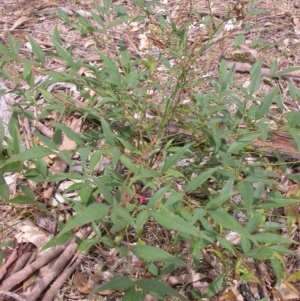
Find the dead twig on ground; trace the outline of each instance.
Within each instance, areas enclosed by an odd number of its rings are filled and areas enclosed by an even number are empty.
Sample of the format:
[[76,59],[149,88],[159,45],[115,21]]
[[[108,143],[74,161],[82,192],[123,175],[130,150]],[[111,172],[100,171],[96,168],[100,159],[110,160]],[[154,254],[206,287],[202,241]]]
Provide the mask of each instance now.
[[51,301],[53,300],[55,295],[59,289],[63,286],[65,282],[73,273],[80,264],[82,261],[83,257],[81,256],[77,256],[75,260],[72,265],[71,265],[66,269],[65,269],[61,275],[51,286],[43,298],[42,301]]
[[[271,69],[267,68],[261,68],[261,71],[262,75],[269,77],[276,78],[282,78],[288,80],[293,80],[299,82],[300,82],[300,71],[296,71],[288,72],[279,71],[275,74],[271,74]],[[245,73],[249,73],[252,67],[252,65],[248,63],[244,63],[227,60],[226,59],[227,65],[227,69],[229,69],[235,66],[235,70],[236,72]]]
[[2,291],[9,291],[14,287],[25,280],[25,279],[31,275],[36,271],[58,256],[65,250],[66,246],[67,245],[59,245],[61,246],[56,246],[42,255],[35,261],[31,264],[26,266],[25,268],[18,272],[14,274],[4,281],[0,287],[1,292]]

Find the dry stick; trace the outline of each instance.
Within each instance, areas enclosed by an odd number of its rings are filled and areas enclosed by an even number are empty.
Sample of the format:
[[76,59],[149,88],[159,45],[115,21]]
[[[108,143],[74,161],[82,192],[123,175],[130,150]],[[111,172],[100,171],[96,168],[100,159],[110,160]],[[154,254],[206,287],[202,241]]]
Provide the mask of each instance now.
[[64,271],[61,275],[52,285],[43,298],[42,301],[51,301],[54,299],[55,295],[65,282],[76,269],[79,265],[81,262],[83,258],[82,256],[78,256],[73,264]]
[[24,254],[17,260],[16,265],[15,265],[11,274],[16,274],[14,273],[18,272],[25,266],[32,255],[32,253],[26,253]]
[[62,270],[65,266],[71,259],[76,251],[78,246],[77,245],[73,239],[70,243],[59,257],[52,260],[54,261],[50,271],[41,279],[37,282],[35,284],[32,290],[27,297],[28,301],[35,301],[46,288],[53,280]]
[[0,291],[0,295],[4,295],[5,297],[9,297],[14,299],[18,301],[28,301],[17,294],[7,291]]
[[37,127],[40,132],[45,136],[50,139],[54,138],[53,137],[53,131],[50,129],[45,125],[40,122],[37,122]]
[[265,280],[267,276],[267,273],[266,268],[264,264],[260,259],[258,262],[258,263],[255,264],[259,277],[262,291],[263,297],[266,297],[266,300],[269,301],[269,294],[266,286],[266,282]]
[[35,261],[36,259],[37,254],[36,253],[32,253],[32,254],[27,263],[27,265],[28,265]]
[[4,277],[7,271],[7,268],[16,260],[18,256],[17,254],[17,250],[14,250],[4,264],[0,269],[0,280]]
[[[266,76],[271,77],[279,77],[279,76],[285,79],[292,79],[295,81],[300,82],[300,72],[298,71],[288,72],[281,74],[280,75],[280,71],[276,73],[279,73],[279,75],[271,75],[271,70],[268,68],[261,68],[261,73]],[[233,67],[235,64],[235,71],[243,73],[249,73],[251,68],[252,68],[252,65],[248,63],[243,63],[231,61],[227,61],[226,59],[227,65],[227,69],[229,69]]]
[[[62,254],[58,258],[53,260],[53,265],[51,266],[51,270],[42,278],[34,284],[34,286],[31,291],[27,297],[28,301],[34,301],[38,299],[41,294],[47,287],[57,276],[62,270],[69,262],[72,258],[76,252],[78,247],[78,246],[73,238],[67,247]],[[91,232],[91,227],[87,227],[89,228],[82,229],[77,232],[76,235],[79,239],[83,239],[85,235]]]
[[[52,285],[47,292],[43,298],[42,301],[52,301],[54,298],[55,293],[62,287],[65,282],[76,269],[79,265],[81,262],[83,258],[83,256],[77,255],[75,262],[71,263],[73,264],[67,268],[61,275]],[[87,234],[92,231],[92,227],[88,227],[84,229],[84,231],[77,232],[77,237],[78,237],[82,240],[84,236],[84,234]],[[90,238],[94,236],[94,232],[93,232],[87,237]],[[87,251],[83,252],[87,254]]]
[[45,265],[54,258],[56,257],[66,249],[66,245],[62,245],[54,247],[53,248],[41,256],[35,261],[31,264],[26,266],[25,268],[15,274],[11,276],[3,282],[0,288],[1,291],[8,291],[23,281],[37,270],[44,266]]

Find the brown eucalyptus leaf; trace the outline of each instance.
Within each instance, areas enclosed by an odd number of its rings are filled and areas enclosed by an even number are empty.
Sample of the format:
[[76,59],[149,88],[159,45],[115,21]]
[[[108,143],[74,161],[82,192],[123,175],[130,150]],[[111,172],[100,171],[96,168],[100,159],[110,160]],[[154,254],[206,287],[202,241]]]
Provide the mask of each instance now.
[[94,284],[94,283],[85,278],[83,274],[78,271],[76,271],[74,275],[73,281],[74,285],[79,292],[83,294],[88,294],[92,292],[95,289]]

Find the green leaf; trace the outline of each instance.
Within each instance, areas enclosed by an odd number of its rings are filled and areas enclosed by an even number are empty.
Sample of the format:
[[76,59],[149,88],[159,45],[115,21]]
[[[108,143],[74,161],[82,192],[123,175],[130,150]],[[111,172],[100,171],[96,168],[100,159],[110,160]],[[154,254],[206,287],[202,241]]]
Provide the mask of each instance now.
[[290,126],[295,127],[300,125],[300,112],[298,111],[289,111],[291,112],[287,112],[286,117],[290,125]]
[[110,207],[104,204],[96,204],[94,203],[85,208],[82,212],[78,213],[74,218],[69,220],[60,232],[59,235],[60,236],[78,226],[79,226],[95,221],[99,221],[103,219],[108,213],[110,209]]
[[59,129],[71,140],[75,142],[80,146],[84,146],[84,144],[79,134],[73,131],[70,127],[63,124],[58,123],[54,123],[55,126]]
[[292,101],[297,101],[299,96],[299,92],[296,88],[292,82],[288,81],[289,92],[291,97],[294,100]]
[[235,154],[239,152],[241,150],[247,146],[255,139],[261,136],[261,133],[248,133],[246,136],[232,143],[227,150],[227,153],[230,154]]
[[106,185],[101,181],[101,178],[94,178],[93,180],[95,184],[96,184],[100,191],[103,195],[105,199],[109,204],[113,204],[114,197],[108,189]]
[[39,147],[34,147],[30,149],[26,150],[19,154],[15,155],[14,155],[4,162],[5,164],[4,163],[1,167],[13,162],[30,160],[35,159],[41,158],[47,156],[54,153],[53,152],[53,151],[49,149],[44,147],[38,146]]
[[128,289],[123,296],[122,301],[144,301],[145,299],[145,293],[141,291],[135,291],[137,290],[133,287],[132,287]]
[[37,159],[37,161],[35,163],[36,168],[41,175],[45,178],[46,178],[48,174],[48,170],[47,165],[44,159],[45,158],[39,158],[41,159]]
[[271,244],[290,243],[296,243],[296,241],[286,237],[284,237],[281,235],[270,233],[256,233],[258,234],[253,234],[252,237],[257,241],[262,243]]
[[216,223],[221,226],[225,228],[236,232],[242,235],[251,240],[251,241],[256,243],[255,239],[252,236],[245,228],[241,226],[239,222],[230,215],[222,208],[217,208],[219,209],[207,211],[209,212],[208,213],[214,221]]
[[298,152],[300,152],[300,139],[299,130],[295,130],[297,129],[290,128],[289,131],[290,134],[294,140],[295,144],[296,144]]
[[284,207],[288,205],[295,204],[299,204],[299,200],[297,199],[274,199],[265,201],[261,204],[259,204],[259,207],[266,209],[272,209],[277,208]]
[[27,187],[23,185],[20,185],[20,187],[25,196],[27,197],[30,202],[34,202],[35,198],[35,196],[31,189],[30,189]]
[[76,173],[64,173],[60,174],[59,173],[55,174],[49,174],[48,180],[50,181],[48,182],[56,182],[61,181],[67,179],[79,180],[81,181],[85,180],[85,177],[83,175]]
[[0,147],[2,143],[3,143],[5,135],[5,132],[3,124],[2,118],[0,118]]
[[240,181],[239,183],[238,181],[237,188],[238,190],[241,195],[242,200],[246,207],[247,214],[249,215],[251,211],[252,203],[253,205],[254,194],[254,190],[252,184],[248,182]]
[[181,265],[186,266],[188,265],[181,259],[175,257],[167,252],[159,248],[153,246],[143,245],[137,245],[132,248],[131,251],[140,258],[146,261],[150,260],[151,261],[166,262],[173,263],[179,266]]
[[102,127],[104,134],[105,139],[108,145],[110,145],[112,147],[116,146],[115,145],[114,133],[112,132],[108,124],[105,120],[105,119],[101,117],[101,119],[100,117]]
[[28,196],[23,195],[19,195],[15,197],[11,199],[10,198],[7,202],[6,200],[5,203],[22,204],[30,204],[34,202],[29,198],[28,197]]
[[155,279],[142,279],[144,280],[139,280],[135,282],[135,286],[136,285],[142,289],[150,294],[154,294],[153,293],[157,296],[163,297],[167,295],[169,296],[173,296],[178,298],[181,300],[187,301],[189,300],[180,294],[175,290],[162,282]]
[[[16,173],[17,172],[21,172],[22,168],[22,164],[21,164],[18,162],[11,162],[13,163],[6,164],[0,168],[0,172],[4,173],[7,172],[12,172]],[[6,163],[5,161],[4,163]]]
[[235,66],[233,66],[230,70],[223,75],[222,78],[220,85],[220,90],[221,92],[226,91],[226,90],[228,87],[232,82],[234,73],[235,73]]
[[256,119],[258,119],[262,118],[265,114],[269,112],[270,107],[273,101],[278,90],[278,86],[276,86],[265,98],[261,100],[261,104],[256,112]]
[[234,39],[234,49],[238,48],[243,43],[245,38],[244,34],[238,34]]
[[186,145],[178,150],[178,151],[171,156],[166,159],[165,162],[162,167],[161,172],[162,173],[166,172],[169,168],[175,165],[181,158],[186,151],[190,148],[192,144],[188,144]]
[[245,182],[256,183],[272,184],[276,184],[277,182],[277,181],[267,178],[266,179],[266,175],[261,175],[263,176],[257,175],[247,176],[243,181]]
[[[282,270],[281,265],[281,264],[278,258],[274,258],[270,260],[271,262],[272,267],[276,277],[277,282],[276,280],[276,283],[278,285],[280,285],[281,281]],[[288,278],[287,281],[289,281]]]
[[284,75],[284,74],[296,71],[299,71],[300,69],[299,67],[288,67],[290,68],[286,68],[278,72],[277,75],[278,76]]
[[236,194],[236,192],[231,192],[227,193],[220,193],[220,195],[214,198],[209,197],[209,199],[210,199],[208,203],[205,207],[205,209],[212,209],[217,207],[229,200],[232,196]]
[[82,147],[79,147],[77,150],[77,151],[80,155],[81,159],[81,165],[84,171],[87,169],[87,164],[91,151],[90,147],[86,146]]
[[70,170],[72,170],[72,166],[73,162],[72,157],[70,153],[71,151],[72,153],[72,150],[68,151],[70,150],[63,150],[61,151],[56,155],[60,158],[68,165]]
[[71,54],[58,42],[53,37],[52,41],[59,55],[64,61],[70,67],[75,70],[76,70],[76,66],[75,62],[74,62]]
[[168,198],[164,205],[165,208],[166,206],[166,208],[177,203],[181,202],[183,198],[183,194],[176,191],[173,191],[169,197]]
[[300,280],[300,271],[295,271],[297,272],[294,272],[288,277],[286,281],[288,282],[292,282]]
[[249,90],[251,95],[252,95],[259,89],[261,82],[261,66],[262,60],[260,59],[255,63],[254,63],[250,71],[251,79]]
[[105,0],[103,1],[104,7],[107,13],[109,10],[109,8],[112,2],[112,0]]
[[195,190],[198,188],[212,176],[212,174],[216,172],[219,168],[220,167],[216,167],[211,169],[210,169],[201,173],[201,174],[194,178],[189,182],[187,184],[184,190],[186,192],[190,192]]
[[[68,24],[72,23],[71,22],[66,12],[61,9],[58,6],[56,10],[56,11],[59,18],[61,19]],[[61,41],[56,25],[55,27],[53,36],[53,40],[54,39],[60,43],[61,45],[62,43],[62,41]]]
[[270,299],[269,296],[267,296],[258,300],[256,301],[268,301]]
[[126,290],[132,287],[133,283],[131,280],[126,277],[122,276],[119,276],[100,286],[91,292],[91,294],[95,294],[101,291],[106,290]]
[[224,279],[225,273],[224,273],[219,276],[209,285],[207,293],[205,295],[206,298],[210,298],[216,295],[219,291],[223,283]]
[[264,260],[265,259],[270,259],[274,258],[276,252],[270,248],[268,247],[262,246],[264,247],[256,248],[255,248],[246,253],[245,252],[246,257],[250,257],[251,258]]
[[103,19],[100,15],[93,12],[91,12],[93,18],[103,29],[105,26],[105,25],[103,21]]
[[276,60],[275,59],[272,63],[271,69],[270,71],[271,77],[276,77],[276,74],[278,70],[278,61]]
[[256,230],[261,220],[262,214],[262,212],[261,211],[257,211],[248,221],[245,227],[249,232],[250,233],[251,233]]
[[99,243],[100,239],[99,237],[93,237],[95,238],[85,239],[81,242],[80,242],[77,250],[77,254],[80,253],[85,252],[83,251],[87,251],[93,246],[94,246]]
[[0,173],[0,199],[1,197],[4,201],[8,201],[9,200],[10,192],[9,188],[4,178],[2,173]]
[[14,39],[10,32],[8,32],[8,40],[10,48],[10,53],[14,55],[13,56],[14,58],[18,58],[16,57],[18,56],[21,44],[20,42],[17,43]]
[[260,131],[261,131],[262,137],[264,141],[266,141],[268,137],[268,134],[269,126],[264,120],[260,120],[260,121],[255,123],[255,127]]
[[29,40],[32,48],[32,50],[34,54],[43,65],[44,65],[45,61],[45,54],[40,46],[35,40],[36,39],[33,39],[31,35],[28,35]]
[[287,248],[283,246],[277,245],[273,245],[275,246],[271,246],[270,249],[274,250],[274,251],[279,253],[288,254],[294,256],[296,255],[294,251]]
[[57,235],[53,237],[43,246],[42,250],[44,250],[48,248],[52,247],[56,245],[61,245],[67,242],[72,236],[72,234],[71,233],[67,233],[59,237],[58,235]]
[[147,207],[150,208],[154,208],[156,203],[162,199],[165,194],[169,189],[170,187],[168,186],[164,186],[166,187],[163,187],[154,193],[149,200],[147,204]]
[[158,171],[152,170],[142,170],[142,171],[136,174],[137,175],[133,177],[131,181],[133,182],[143,179],[147,179],[152,178],[156,179],[157,178],[161,175],[160,174]]
[[195,236],[197,236],[205,239],[211,242],[213,242],[213,240],[209,237],[196,228],[179,216],[174,214],[174,213],[166,209],[164,209],[160,211],[149,211],[149,213],[154,219],[154,220],[162,226],[177,231]]
[[94,190],[94,188],[92,187],[87,183],[84,184],[86,185],[79,190],[79,194],[81,202],[84,206],[87,206],[89,203],[91,197]]
[[240,243],[242,249],[244,253],[246,253],[250,251],[251,249],[251,244],[250,240],[244,237],[242,237]]
[[155,276],[158,276],[158,269],[154,263],[150,262],[151,263],[147,263],[147,268],[150,273]]
[[135,228],[135,224],[134,220],[130,214],[124,207],[120,207],[120,205],[118,204],[116,205],[114,205],[114,212],[120,217],[133,227]]
[[236,253],[235,249],[234,248],[230,242],[226,239],[222,237],[217,235],[216,238],[217,242],[218,240],[222,246],[229,250],[232,254],[233,255],[237,254]]
[[136,228],[136,233],[139,233],[142,229],[143,225],[147,222],[149,215],[148,211],[142,211],[137,215],[136,220],[136,225],[135,230]]

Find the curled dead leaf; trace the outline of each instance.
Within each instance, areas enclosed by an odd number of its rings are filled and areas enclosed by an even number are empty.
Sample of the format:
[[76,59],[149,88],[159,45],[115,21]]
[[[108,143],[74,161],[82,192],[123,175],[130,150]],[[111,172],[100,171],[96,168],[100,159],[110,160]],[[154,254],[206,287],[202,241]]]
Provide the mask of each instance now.
[[31,19],[30,18],[25,16],[23,16],[21,17],[15,21],[15,22],[11,28],[10,29],[11,32],[13,30],[27,21]]
[[[78,271],[76,271],[74,277],[73,281],[74,285],[80,293],[85,294],[89,294],[100,284],[96,284],[92,276],[90,279],[86,279],[84,275]],[[98,292],[98,294],[105,296],[114,293],[114,290],[105,290]]]
[[83,294],[88,294],[92,292],[95,287],[94,286],[93,282],[92,282],[85,278],[83,274],[78,271],[76,271],[74,275],[73,281],[74,285],[79,292]]

